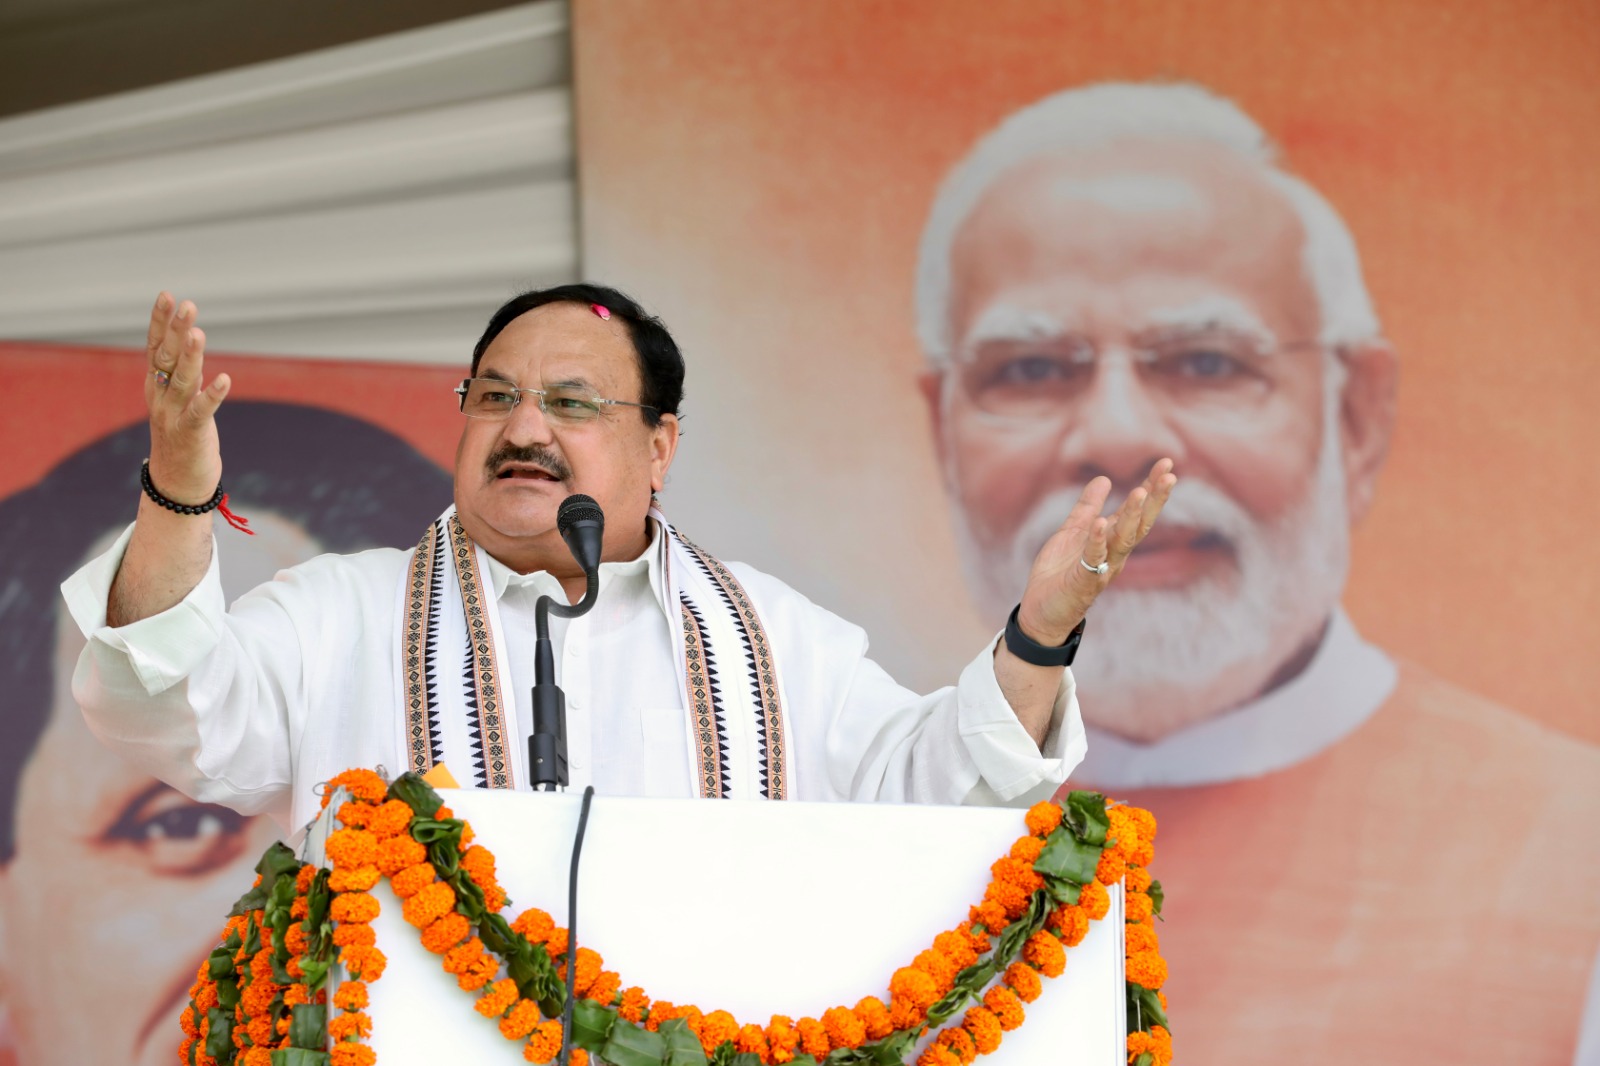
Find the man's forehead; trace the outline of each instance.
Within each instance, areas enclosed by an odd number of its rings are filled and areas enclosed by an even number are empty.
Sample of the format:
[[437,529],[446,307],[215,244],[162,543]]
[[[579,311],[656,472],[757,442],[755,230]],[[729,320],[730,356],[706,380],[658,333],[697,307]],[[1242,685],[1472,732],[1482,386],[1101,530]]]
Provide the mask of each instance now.
[[621,384],[635,379],[637,362],[626,326],[616,319],[602,320],[584,304],[558,303],[535,308],[511,321],[486,349],[477,370],[480,376],[503,378],[516,383],[535,373],[544,384],[569,384],[596,387]]

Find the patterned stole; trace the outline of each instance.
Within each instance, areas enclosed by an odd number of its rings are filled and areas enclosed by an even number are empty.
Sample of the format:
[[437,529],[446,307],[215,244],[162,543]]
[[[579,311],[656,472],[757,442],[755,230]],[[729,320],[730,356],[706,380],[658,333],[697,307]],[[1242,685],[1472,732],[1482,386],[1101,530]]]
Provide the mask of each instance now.
[[[439,761],[449,765],[465,787],[514,788],[524,740],[515,724],[515,699],[505,696],[506,656],[500,640],[500,617],[492,587],[485,579],[488,557],[467,535],[452,508],[427,528],[408,567],[402,587],[401,668],[409,769],[424,774]],[[681,654],[676,657],[679,702],[687,715],[696,790],[704,798],[788,798],[792,771],[781,682],[766,630],[742,584],[721,562],[680,535],[656,507],[649,512],[667,537],[667,602],[679,606],[666,620]]]

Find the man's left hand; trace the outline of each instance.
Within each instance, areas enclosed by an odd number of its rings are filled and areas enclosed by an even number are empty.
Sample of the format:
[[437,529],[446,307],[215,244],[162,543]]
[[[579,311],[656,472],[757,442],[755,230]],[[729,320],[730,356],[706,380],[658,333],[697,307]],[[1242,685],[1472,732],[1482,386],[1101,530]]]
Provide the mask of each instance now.
[[[1115,514],[1108,518],[1100,516],[1113,487],[1108,477],[1097,477],[1090,481],[1060,528],[1051,536],[1035,559],[1019,608],[1018,623],[1024,634],[1039,644],[1054,647],[1064,643],[1100,594],[1121,571],[1131,553],[1150,531],[1177,481],[1171,459],[1157,460],[1143,483],[1131,491]],[[1089,569],[1105,562],[1104,574]]]

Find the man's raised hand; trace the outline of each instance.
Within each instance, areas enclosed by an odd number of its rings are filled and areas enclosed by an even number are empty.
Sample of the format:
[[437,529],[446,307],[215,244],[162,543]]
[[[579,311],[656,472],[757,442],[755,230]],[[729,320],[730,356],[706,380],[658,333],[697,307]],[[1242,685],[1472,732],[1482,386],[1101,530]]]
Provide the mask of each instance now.
[[195,324],[198,310],[190,300],[177,303],[171,293],[162,291],[154,302],[147,337],[147,367],[145,390],[151,433],[150,477],[159,492],[177,503],[202,504],[209,500],[221,479],[222,463],[214,415],[229,391],[229,376],[220,373],[208,385],[203,378],[205,334]]
[[[1098,476],[1089,482],[1061,527],[1046,543],[1035,560],[1018,612],[1018,624],[1029,638],[1048,646],[1062,645],[1103,589],[1119,574],[1133,550],[1148,535],[1176,483],[1170,458],[1157,461],[1142,484],[1130,492],[1117,512],[1108,518],[1100,515],[1113,488],[1108,478]],[[1104,573],[1094,570],[1104,563]]]

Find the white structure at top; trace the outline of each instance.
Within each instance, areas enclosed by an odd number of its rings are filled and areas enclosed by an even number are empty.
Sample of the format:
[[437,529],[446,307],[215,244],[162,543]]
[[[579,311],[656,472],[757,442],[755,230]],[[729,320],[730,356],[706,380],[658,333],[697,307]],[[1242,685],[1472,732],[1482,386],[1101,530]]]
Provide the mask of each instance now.
[[284,59],[0,120],[0,338],[141,347],[150,303],[162,287],[196,301],[213,350],[428,363],[462,363],[493,308],[520,288],[572,280],[577,274],[567,7],[557,0],[544,1]]

